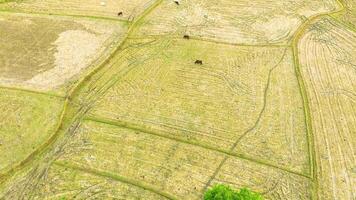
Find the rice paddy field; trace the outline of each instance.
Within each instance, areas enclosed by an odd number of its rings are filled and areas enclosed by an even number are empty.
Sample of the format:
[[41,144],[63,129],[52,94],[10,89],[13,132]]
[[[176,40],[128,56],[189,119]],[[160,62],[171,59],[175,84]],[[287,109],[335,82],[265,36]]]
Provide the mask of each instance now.
[[95,199],[194,200],[203,199],[204,193],[215,185],[224,184],[236,189],[248,188],[263,195],[264,199],[279,200],[356,200],[356,54],[355,3],[351,0],[253,0],[135,0],[131,1],[115,0],[0,0],[0,199],[67,199]]

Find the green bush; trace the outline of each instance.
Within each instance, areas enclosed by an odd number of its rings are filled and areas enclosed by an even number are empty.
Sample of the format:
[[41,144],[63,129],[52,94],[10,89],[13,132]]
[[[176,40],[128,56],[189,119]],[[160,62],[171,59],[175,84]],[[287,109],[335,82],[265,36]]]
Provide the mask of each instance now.
[[204,200],[263,200],[263,197],[259,194],[255,192],[250,191],[249,189],[243,188],[238,191],[234,190],[228,186],[227,186],[221,184],[217,185],[207,191],[204,196]]

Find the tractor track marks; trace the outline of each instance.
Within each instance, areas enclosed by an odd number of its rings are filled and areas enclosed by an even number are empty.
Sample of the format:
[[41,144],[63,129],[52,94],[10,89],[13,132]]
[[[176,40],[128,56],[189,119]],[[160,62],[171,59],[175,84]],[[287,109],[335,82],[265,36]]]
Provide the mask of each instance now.
[[6,13],[23,14],[33,15],[44,16],[54,16],[67,17],[80,18],[95,19],[99,19],[109,21],[115,21],[127,23],[131,23],[130,22],[129,20],[120,19],[116,19],[108,17],[104,17],[87,15],[72,14],[58,13],[52,13],[48,14],[39,12],[31,12],[17,11],[2,9],[0,9],[0,13]]
[[[253,126],[244,132],[234,143],[230,148],[228,152],[231,153],[236,147],[241,140],[249,133],[256,128],[261,119],[262,116],[265,110],[267,102],[267,96],[270,85],[270,81],[271,77],[273,71],[278,67],[285,57],[287,50],[287,48],[286,48],[278,63],[269,70],[267,82],[264,90],[263,101],[263,105],[261,110]],[[204,191],[206,191],[207,190],[211,183],[215,178],[218,173],[226,161],[228,157],[226,155],[223,160],[215,171],[213,175],[209,180],[206,185],[205,184]],[[288,172],[290,172],[289,169]]]
[[179,35],[146,35],[148,36],[140,37],[131,37],[128,39],[145,39],[154,38],[152,39],[166,38],[178,40],[188,40],[204,42],[216,44],[233,46],[244,47],[277,47],[275,48],[283,47],[287,47],[285,48],[291,47],[291,45],[285,44],[281,44],[275,43],[277,44],[272,43],[260,44],[238,43],[232,43],[220,41],[216,41],[211,39],[205,38],[196,37],[192,36],[189,36],[189,39],[186,39]]
[[117,181],[125,183],[142,188],[143,189],[147,190],[166,198],[172,200],[177,200],[179,199],[171,194],[166,193],[156,189],[151,185],[148,185],[139,181],[134,180],[127,177],[120,176],[112,173],[89,168],[85,168],[71,164],[58,161],[55,161],[54,164],[59,166],[81,171],[99,176],[106,178],[109,178],[114,180]]
[[[88,74],[74,87],[72,89],[66,97],[64,104],[63,109],[57,130],[55,132],[46,143],[42,145],[38,148],[29,156],[18,164],[14,166],[9,170],[0,174],[1,184],[5,184],[6,181],[17,172],[28,167],[36,161],[39,162],[44,156],[48,157],[48,155],[51,151],[51,147],[56,144],[61,144],[61,142],[66,135],[71,135],[79,127],[81,119],[87,112],[90,108],[87,106],[91,104],[86,104],[86,106],[80,106],[78,109],[75,102],[77,98],[80,102],[81,95],[80,94],[81,88],[85,87],[85,85],[91,84],[91,77],[100,71],[104,69],[111,60],[122,48],[126,42],[127,38],[140,20],[148,14],[164,0],[157,0],[153,5],[143,12],[141,16],[137,18],[137,20],[132,23],[127,33],[125,38],[113,52],[109,58],[102,63],[96,68]],[[59,148],[53,148],[57,155]],[[74,101],[74,106],[73,111],[70,107]]]
[[[109,79],[102,87],[98,86],[98,90],[94,89],[94,94],[87,94],[89,101],[86,101],[86,105],[74,109],[74,112],[68,108],[72,103],[76,104],[76,99],[81,99],[81,89],[87,85],[92,83],[90,79],[97,73],[103,69],[110,61],[112,56],[97,68],[86,76],[69,94],[66,98],[63,109],[59,125],[57,130],[47,142],[36,150],[33,154],[21,162],[10,171],[0,174],[1,184],[12,175],[28,166],[44,155],[52,150],[48,149],[64,137],[73,133],[78,129],[83,120],[89,120],[140,131],[154,135],[189,144],[198,146],[223,153],[226,155],[203,190],[207,189],[226,161],[229,156],[233,156],[267,166],[310,179],[312,179],[314,186],[313,190],[315,194],[312,199],[318,199],[317,195],[318,189],[317,185],[316,160],[314,138],[313,130],[311,122],[310,106],[308,100],[307,92],[300,68],[300,63],[298,53],[298,43],[308,27],[313,22],[325,16],[330,16],[335,13],[341,12],[344,8],[342,5],[342,8],[332,12],[319,14],[310,18],[299,27],[295,35],[292,39],[292,45],[275,45],[271,44],[261,45],[235,44],[223,42],[218,42],[206,39],[191,37],[192,40],[237,46],[276,47],[287,47],[280,62],[269,71],[268,81],[265,90],[263,107],[253,127],[247,130],[234,144],[229,151],[224,151],[207,146],[203,144],[199,144],[171,137],[168,137],[158,133],[143,129],[127,122],[122,122],[112,121],[105,119],[97,119],[94,117],[85,117],[94,102],[112,86],[119,78],[115,80]],[[294,63],[296,76],[298,80],[299,88],[303,98],[305,121],[307,128],[307,135],[308,139],[311,168],[311,176],[306,175],[256,160],[232,153],[232,150],[237,146],[241,139],[255,128],[259,122],[262,115],[265,109],[267,100],[267,92],[269,87],[270,77],[273,71],[283,59],[286,51],[290,46],[293,51]],[[178,199],[172,195],[163,193],[148,186],[123,177],[116,176],[109,173],[91,169],[82,168],[77,166],[65,164],[58,162],[54,162],[54,164],[79,170],[131,184],[154,192],[170,199]],[[163,1],[159,0],[143,13],[138,20],[134,21],[130,27],[125,39],[117,48],[112,55],[125,50],[122,48],[128,39],[137,39],[129,36],[139,21],[147,15]],[[64,15],[62,16],[96,18],[98,17],[88,16]],[[45,95],[56,96],[48,93],[36,92],[26,91]],[[61,95],[56,97],[63,98]],[[37,13],[28,13],[32,15]],[[356,30],[347,27],[353,31]],[[102,18],[108,20],[114,20],[110,19]],[[15,88],[6,88],[13,89],[18,90]],[[9,12],[7,11],[0,11],[1,12]],[[17,89],[24,91],[23,89]],[[70,117],[67,117],[68,113]]]
[[177,138],[175,137],[170,137],[164,134],[159,133],[158,131],[145,129],[146,128],[141,128],[140,125],[132,124],[134,123],[120,121],[116,120],[114,121],[109,119],[97,118],[92,116],[88,116],[83,119],[99,123],[125,128],[132,130],[138,131],[164,138],[191,145],[201,147],[205,149],[211,150],[222,153],[226,155],[226,159],[230,157],[235,157],[241,159],[250,161],[255,163],[273,168],[293,174],[299,176],[310,179],[310,177],[306,175],[296,172],[277,166],[266,163],[262,161],[251,158],[238,154],[228,151],[223,150],[218,148],[211,147],[211,146],[199,143]]
[[[315,21],[303,36],[298,44],[302,71],[301,71],[306,78],[306,86],[308,87],[309,103],[312,107],[311,114],[311,122],[315,129],[313,129],[317,164],[317,186],[319,191],[317,194],[320,199],[330,198],[339,199],[337,198],[346,199],[353,198],[353,187],[355,181],[350,170],[354,165],[355,155],[353,135],[355,128],[355,118],[353,106],[354,102],[350,97],[355,89],[354,79],[355,73],[352,63],[356,60],[352,53],[355,49],[354,43],[355,33],[345,28],[332,18],[326,16],[321,20]],[[312,57],[320,58],[313,61]]]
[[313,132],[312,121],[311,117],[310,104],[308,99],[307,90],[301,71],[299,53],[298,44],[308,27],[315,21],[325,16],[328,16],[337,13],[345,11],[345,6],[339,1],[341,0],[336,0],[340,7],[340,8],[335,10],[335,11],[324,13],[319,14],[312,17],[305,21],[298,29],[295,34],[293,38],[291,38],[294,61],[295,71],[303,101],[304,108],[305,120],[306,125],[309,150],[310,158],[310,173],[312,177],[313,184],[313,188],[311,189],[313,193],[312,199],[318,199],[318,186],[317,167],[315,143],[315,137]]

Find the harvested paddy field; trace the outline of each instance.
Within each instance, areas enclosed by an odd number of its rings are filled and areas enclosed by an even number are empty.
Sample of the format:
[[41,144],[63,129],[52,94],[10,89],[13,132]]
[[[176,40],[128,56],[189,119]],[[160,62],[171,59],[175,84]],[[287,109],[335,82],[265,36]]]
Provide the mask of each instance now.
[[22,87],[31,89],[44,90],[55,90],[69,82],[76,76],[85,69],[93,64],[110,51],[112,45],[120,41],[126,30],[126,25],[123,23],[109,22],[94,19],[86,20],[82,19],[76,20],[66,17],[54,17],[50,16],[21,14],[1,13],[0,16],[0,58],[0,82],[2,85]]
[[[281,47],[264,48],[248,47],[238,47],[193,41],[180,40],[156,41],[132,51],[134,55],[126,55],[124,63],[132,63],[132,69],[114,85],[107,92],[98,102],[90,113],[90,117],[101,119],[139,129],[151,131],[161,135],[218,150],[238,154],[249,155],[256,159],[303,173],[308,173],[308,160],[307,135],[305,130],[302,99],[298,89],[298,82],[294,75],[293,60],[291,56],[291,50]],[[197,65],[193,62],[197,59],[205,60],[203,65]],[[163,52],[157,52],[162,43],[166,44]]]
[[6,89],[0,89],[0,106],[1,110],[0,119],[0,150],[1,154],[0,159],[0,172],[7,172],[14,166],[31,156],[35,152],[50,139],[52,134],[55,132],[59,122],[62,111],[64,99],[56,97],[22,91]]
[[356,33],[344,28],[341,24],[328,17],[321,20],[313,24],[302,38],[299,44],[301,65],[301,69],[306,81],[306,86],[308,90],[311,119],[315,141],[315,150],[319,176],[319,181],[320,199],[356,199],[356,154],[355,150],[356,144],[356,53]]
[[[233,184],[237,187],[248,186],[258,191],[265,193],[266,196],[271,198],[280,196],[282,199],[288,196],[288,198],[299,197],[306,200],[310,196],[308,189],[310,182],[308,178],[298,176],[270,166],[258,165],[254,162],[198,146],[186,143],[140,131],[92,121],[85,121],[81,129],[76,134],[76,138],[69,144],[63,156],[55,162],[63,167],[86,170],[91,171],[97,174],[103,174],[114,179],[121,179],[129,182],[138,183],[143,187],[156,193],[163,197],[178,199],[199,199],[209,180],[213,175],[220,162],[227,156],[227,160],[212,181],[212,185],[217,182]],[[265,172],[268,173],[265,175],[257,175]],[[288,185],[296,185],[292,189]],[[273,175],[271,178],[267,174]],[[242,170],[235,171],[237,168]],[[52,179],[46,179],[48,182]]]
[[150,35],[155,36],[181,36],[185,34],[198,39],[216,41],[228,43],[249,44],[284,44],[288,43],[295,32],[302,23],[310,17],[337,9],[339,5],[334,1],[326,0],[328,1],[278,0],[259,1],[241,0],[220,0],[216,1],[202,0],[185,0],[179,1],[180,5],[175,4],[173,0],[166,0],[156,9],[140,23],[140,27],[135,32],[134,36],[137,37]]
[[63,15],[86,16],[97,18],[117,19],[124,20],[128,20],[132,21],[152,5],[156,1],[152,0],[132,0],[128,1],[124,0],[59,0],[27,0],[23,1],[15,1],[0,5],[0,10],[4,10],[14,12],[42,13],[59,15]]
[[233,0],[136,0],[132,1],[94,0],[26,0],[20,1],[0,0],[0,126],[0,199],[143,199],[148,200],[169,199],[202,200],[206,191],[221,183],[236,189],[247,188],[270,200],[356,200],[356,175],[356,33],[354,27],[354,1],[314,0],[261,1]]
[[345,9],[341,12],[334,14],[333,16],[339,20],[346,26],[354,31],[356,30],[356,1],[352,0],[341,0],[344,5],[345,5]]

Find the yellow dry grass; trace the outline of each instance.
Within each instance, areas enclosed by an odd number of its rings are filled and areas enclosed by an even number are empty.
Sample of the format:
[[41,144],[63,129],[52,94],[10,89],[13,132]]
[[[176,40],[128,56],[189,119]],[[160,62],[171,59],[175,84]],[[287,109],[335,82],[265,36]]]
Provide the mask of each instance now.
[[284,167],[290,170],[310,175],[309,151],[307,138],[306,127],[304,120],[303,105],[293,65],[291,52],[288,50],[286,54],[279,64],[271,73],[268,87],[265,93],[265,102],[264,109],[254,127],[250,129],[237,145],[234,150],[237,154],[241,154],[273,164]]
[[211,181],[211,185],[220,184],[224,184],[229,185],[235,188],[243,188],[247,186],[253,188],[257,191],[261,192],[265,199],[278,200],[283,200],[287,199],[294,200],[308,200],[312,199],[312,187],[311,180],[305,177],[297,176],[293,174],[283,171],[275,170],[270,169],[269,167],[258,165],[254,163],[243,160],[232,158],[228,158],[225,163],[217,174],[215,180]]
[[53,90],[71,82],[85,69],[92,65],[109,52],[115,42],[119,42],[126,30],[125,24],[93,19],[89,20],[81,19],[74,20],[66,17],[54,17],[39,15],[32,16],[23,14],[18,14],[2,13],[0,16],[0,32],[1,36],[0,43],[0,84],[12,87],[19,87],[40,90]]
[[25,159],[39,147],[46,142],[57,128],[62,109],[63,100],[56,97],[14,90],[4,89],[0,89],[0,153],[0,172],[1,174],[12,168],[12,166],[19,163]]
[[[0,9],[18,12],[28,12],[53,14],[64,15],[89,16],[92,17],[104,18],[108,18],[122,20],[133,20],[146,9],[156,1],[152,0],[87,0],[28,0],[24,1],[17,1],[0,4]],[[118,15],[119,12],[122,12],[122,14]]]
[[[290,50],[283,48],[274,48],[238,47],[186,40],[155,40],[148,45],[131,48],[132,55],[126,55],[114,64],[113,69],[123,68],[122,65],[129,64],[131,69],[114,84],[96,104],[90,114],[94,118],[112,121],[130,126],[152,131],[162,135],[224,151],[246,156],[303,174],[309,174],[309,163],[306,131],[304,121],[303,106],[296,79]],[[197,59],[202,59],[203,65],[194,64]],[[161,48],[165,51],[157,52]]]
[[340,0],[340,1],[344,6],[344,11],[335,15],[334,16],[345,24],[345,26],[347,26],[354,30],[355,32],[356,28],[356,1],[352,0]]
[[325,18],[313,24],[312,24],[300,41],[298,47],[299,47],[301,68],[303,77],[305,78],[311,112],[311,118],[314,136],[314,140],[316,151],[318,193],[319,199],[356,199],[356,178],[355,174],[356,166],[356,79],[356,33],[349,30],[330,18]]
[[141,25],[135,32],[136,37],[151,35],[174,35],[181,37],[185,34],[201,39],[206,39],[230,43],[257,44],[279,43],[286,44],[298,28],[303,22],[307,18],[321,13],[325,13],[337,9],[338,5],[335,1],[330,0],[324,1],[316,0],[318,1],[272,0],[260,0],[256,1],[244,0],[217,0],[213,1],[209,0],[181,0],[179,6],[170,0],[165,0],[157,9],[142,21]]
[[[355,55],[354,3],[350,0],[313,0],[256,0],[193,0],[136,0],[132,1],[94,0],[84,1],[31,0],[12,2],[0,0],[0,81],[0,85],[7,85],[0,90],[0,127],[0,155],[0,183],[0,199],[157,199],[200,199],[207,189],[217,183],[223,183],[236,188],[248,187],[263,194],[266,199],[355,199],[356,178],[355,173],[356,121],[355,98]],[[27,90],[45,90],[36,92]]]
[[[68,144],[62,157],[57,161],[61,166],[90,172],[105,177],[122,180],[144,188],[148,184],[151,191],[171,199],[200,199],[204,188],[219,164],[226,157],[223,153],[169,139],[138,131],[91,121],[86,121],[74,139]],[[229,155],[228,161],[223,166],[221,170],[213,181],[226,183],[236,187],[250,187],[265,194],[267,198],[282,199],[298,197],[300,199],[310,199],[310,179],[267,166],[261,165]],[[63,177],[58,180],[60,182],[68,177]]]
[[40,183],[41,188],[37,191],[33,191],[32,196],[36,199],[41,199],[56,200],[64,198],[65,199],[123,199],[127,200],[142,199],[151,199],[158,200],[167,199],[167,198],[131,184],[118,181],[109,177],[105,177],[91,173],[58,165],[54,165],[49,169],[48,173]]

